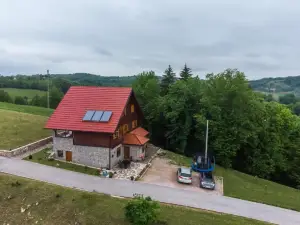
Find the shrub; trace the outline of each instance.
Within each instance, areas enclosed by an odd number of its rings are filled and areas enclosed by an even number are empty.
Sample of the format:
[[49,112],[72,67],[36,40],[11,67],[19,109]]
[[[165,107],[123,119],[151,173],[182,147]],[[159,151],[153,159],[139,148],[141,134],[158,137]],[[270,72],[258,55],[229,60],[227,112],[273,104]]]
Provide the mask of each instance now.
[[13,187],[17,187],[21,185],[21,182],[20,184],[17,180],[16,182],[12,182],[11,185]]
[[112,178],[114,174],[112,173],[114,172],[109,172],[109,178]]
[[60,198],[61,196],[58,192],[55,196],[56,198]]
[[127,169],[130,165],[131,161],[129,160],[123,160],[124,168]]
[[28,156],[28,159],[32,160],[31,159],[33,158],[31,154]]
[[125,208],[125,216],[129,222],[130,221],[133,225],[146,225],[151,224],[157,221],[157,219],[159,211],[159,205],[156,201],[152,201],[150,197],[145,198],[141,197],[137,197],[132,200],[128,202]]

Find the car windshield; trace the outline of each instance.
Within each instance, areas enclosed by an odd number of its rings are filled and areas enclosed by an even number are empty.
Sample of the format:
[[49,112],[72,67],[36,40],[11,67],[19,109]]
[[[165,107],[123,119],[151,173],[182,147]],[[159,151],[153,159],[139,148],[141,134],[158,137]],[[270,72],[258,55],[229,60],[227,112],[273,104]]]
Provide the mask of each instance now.
[[183,173],[179,174],[184,177],[191,177],[191,174]]
[[180,175],[186,177],[191,177],[191,174],[190,169],[186,168],[181,168],[180,172],[181,170]]
[[204,174],[203,175],[203,180],[207,182],[213,182],[213,178],[211,173],[206,173]]

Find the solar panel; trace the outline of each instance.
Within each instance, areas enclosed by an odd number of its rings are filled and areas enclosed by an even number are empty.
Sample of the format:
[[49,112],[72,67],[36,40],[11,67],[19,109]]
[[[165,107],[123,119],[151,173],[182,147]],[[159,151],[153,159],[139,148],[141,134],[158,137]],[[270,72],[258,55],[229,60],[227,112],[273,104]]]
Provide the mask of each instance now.
[[103,114],[103,111],[96,111],[91,120],[94,121],[98,121],[96,122],[100,121],[101,118]]
[[108,122],[112,114],[112,112],[110,111],[104,111],[103,115],[100,120],[102,122]]
[[90,121],[92,118],[95,112],[95,111],[88,110],[83,118],[83,121]]

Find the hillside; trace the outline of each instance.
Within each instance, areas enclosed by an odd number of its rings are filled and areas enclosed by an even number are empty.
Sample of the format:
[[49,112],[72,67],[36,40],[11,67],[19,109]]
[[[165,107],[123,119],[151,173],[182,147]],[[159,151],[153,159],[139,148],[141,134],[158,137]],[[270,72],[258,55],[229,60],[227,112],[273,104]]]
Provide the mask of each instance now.
[[[0,220],[1,224],[33,224],[54,225],[77,224],[85,225],[90,224],[129,225],[124,216],[124,208],[127,202],[125,199],[113,198],[106,195],[95,193],[88,193],[77,190],[74,190],[18,177],[6,175],[0,173],[0,192],[2,197],[0,199]],[[168,225],[205,225],[209,224],[220,225],[237,225],[242,224],[246,225],[267,224],[267,223],[235,216],[204,211],[162,204],[159,219],[161,222],[155,224]],[[20,211],[21,207],[28,208],[24,213]]]
[[46,91],[37,90],[31,89],[26,89],[10,88],[0,88],[0,90],[2,90],[8,93],[12,98],[13,99],[17,96],[25,97],[26,96],[30,101],[34,96],[38,95],[41,96],[46,95]]
[[31,106],[27,105],[18,105],[10,103],[2,102],[0,102],[0,109],[6,110],[19,112],[26,113],[30,114],[43,116],[48,117],[52,114],[54,110],[42,107]]
[[280,95],[289,93],[293,93],[298,96],[300,96],[300,76],[290,76],[288,77],[267,78],[266,78],[250,81],[250,84],[253,89],[258,91],[270,93],[268,92],[274,92],[279,94]]
[[29,106],[24,106],[6,103],[0,102],[0,149],[8,150],[30,143],[48,136],[52,133],[48,130],[44,129],[44,126],[47,120],[49,115],[51,115],[52,111],[51,109]]

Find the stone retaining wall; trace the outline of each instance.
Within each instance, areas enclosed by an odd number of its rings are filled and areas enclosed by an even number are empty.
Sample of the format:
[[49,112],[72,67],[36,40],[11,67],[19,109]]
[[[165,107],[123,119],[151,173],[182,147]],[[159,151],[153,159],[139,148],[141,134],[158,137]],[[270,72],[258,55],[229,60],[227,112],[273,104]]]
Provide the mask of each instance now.
[[32,143],[28,144],[24,146],[19,147],[10,151],[6,150],[0,150],[0,156],[8,157],[12,157],[17,156],[21,154],[23,154],[29,151],[32,151],[49,143],[52,142],[52,136],[45,138]]

